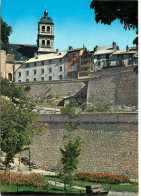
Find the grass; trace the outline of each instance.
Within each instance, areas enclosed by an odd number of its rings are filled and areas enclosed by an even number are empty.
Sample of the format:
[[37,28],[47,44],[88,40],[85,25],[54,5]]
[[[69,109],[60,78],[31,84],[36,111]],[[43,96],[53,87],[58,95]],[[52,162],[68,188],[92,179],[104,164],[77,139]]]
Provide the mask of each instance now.
[[[95,183],[86,181],[74,180],[73,182],[73,186],[86,187],[84,186],[93,185],[101,184],[104,190],[109,190],[121,192],[121,191],[132,192],[138,192],[138,184],[137,182],[133,182],[125,184],[117,184],[99,183]],[[33,188],[25,187],[18,187],[14,185],[2,185],[1,183],[0,188],[1,192],[20,192],[24,191],[39,192],[57,193],[65,193],[63,187],[61,187],[53,185],[49,185],[47,190],[40,189],[38,190]],[[59,177],[55,176],[46,176],[47,180],[49,180],[61,182],[61,179]],[[78,189],[70,188],[72,189],[68,189],[68,193],[76,194],[80,194],[80,190]],[[85,190],[81,190],[81,195],[86,193]]]
[[[14,185],[2,185],[1,183],[0,188],[1,192],[24,192],[22,191],[31,192],[38,192],[53,193],[58,193],[58,194],[60,193],[64,194],[65,192],[63,187],[59,187],[54,185],[49,185],[47,190],[40,189],[36,189],[27,187],[18,187]],[[78,194],[78,195],[80,194],[80,190],[72,188],[71,188],[67,190],[67,193]],[[85,190],[81,190],[81,194],[85,194],[86,192]]]
[[[133,192],[138,192],[138,184],[137,182],[133,182],[125,184],[115,184],[101,183],[97,183],[85,181],[75,180],[73,182],[73,186],[78,186],[83,187],[91,185],[101,184],[104,190],[122,191]],[[48,181],[49,180],[61,182],[61,179],[57,176],[47,176]]]

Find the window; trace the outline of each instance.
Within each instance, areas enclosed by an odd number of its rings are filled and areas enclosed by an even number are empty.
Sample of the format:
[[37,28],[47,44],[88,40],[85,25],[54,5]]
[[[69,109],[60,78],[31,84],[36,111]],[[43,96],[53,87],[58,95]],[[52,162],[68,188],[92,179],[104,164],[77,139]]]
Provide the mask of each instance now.
[[44,61],[43,62],[42,60],[41,65],[44,65]]
[[59,59],[59,62],[62,63],[62,59]]
[[70,53],[69,56],[73,56],[73,53]]
[[52,62],[52,60],[49,60],[49,64],[53,63]]
[[45,26],[42,26],[42,32],[45,32]]
[[26,75],[28,76],[29,75],[29,71],[26,71]]
[[59,75],[59,79],[61,80],[62,79],[62,75]]
[[29,82],[29,79],[26,79],[26,82]]
[[52,80],[52,76],[49,76],[49,80]]
[[34,75],[36,75],[36,70],[32,71],[34,72]]
[[74,54],[73,52],[73,56],[77,56],[78,55],[76,51]]
[[100,55],[98,55],[97,58],[97,60],[100,60]]
[[49,68],[49,73],[53,72],[52,71],[52,68]]
[[50,47],[50,40],[47,40],[47,46]]
[[46,46],[45,45],[45,40],[42,40],[42,47]]
[[29,63],[27,63],[26,65],[25,63],[25,68],[29,68]]
[[36,66],[36,62],[34,62],[34,66]]
[[41,81],[44,81],[44,77],[41,77]]
[[47,32],[50,32],[50,26],[47,26]]
[[129,58],[132,58],[132,54],[129,54]]
[[76,64],[75,63],[74,59],[73,61],[72,59],[72,65]]
[[34,78],[34,81],[36,81],[36,78]]
[[21,80],[18,80],[18,82],[21,82]]
[[118,57],[119,58],[123,58],[123,54],[119,54]]
[[21,72],[20,73],[19,71],[18,76],[21,77]]
[[44,69],[41,69],[41,73],[44,74]]
[[63,66],[59,67],[59,71],[62,71],[62,67]]
[[8,73],[8,80],[11,81],[12,81],[12,74],[10,73]]

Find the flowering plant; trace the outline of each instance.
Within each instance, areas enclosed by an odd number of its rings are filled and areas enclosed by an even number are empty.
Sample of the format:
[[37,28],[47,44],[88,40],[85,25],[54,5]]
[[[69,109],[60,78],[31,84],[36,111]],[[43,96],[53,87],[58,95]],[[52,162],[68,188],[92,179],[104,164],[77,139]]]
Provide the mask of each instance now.
[[47,189],[48,183],[46,179],[46,178],[39,174],[22,174],[10,173],[10,175],[5,173],[1,173],[0,176],[0,180],[1,184],[7,185],[8,184],[12,184],[18,186],[25,186],[34,188],[39,189]]
[[103,173],[105,174],[100,173],[96,173],[84,172],[76,172],[74,175],[75,179],[79,180],[83,180],[92,182],[105,183],[113,184],[126,183],[130,182],[130,179],[128,177],[121,175],[113,174],[109,174]]

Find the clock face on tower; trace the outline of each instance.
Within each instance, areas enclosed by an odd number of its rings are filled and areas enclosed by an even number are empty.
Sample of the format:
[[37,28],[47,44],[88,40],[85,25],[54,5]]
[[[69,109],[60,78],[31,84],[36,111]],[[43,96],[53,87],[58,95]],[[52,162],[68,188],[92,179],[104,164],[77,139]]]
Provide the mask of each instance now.
[[54,31],[54,25],[53,20],[49,17],[48,16],[48,12],[46,9],[44,12],[44,17],[41,17],[38,23],[38,41],[37,39],[38,47],[38,53],[44,53],[42,54],[49,53],[50,53],[54,52],[54,34],[53,29]]

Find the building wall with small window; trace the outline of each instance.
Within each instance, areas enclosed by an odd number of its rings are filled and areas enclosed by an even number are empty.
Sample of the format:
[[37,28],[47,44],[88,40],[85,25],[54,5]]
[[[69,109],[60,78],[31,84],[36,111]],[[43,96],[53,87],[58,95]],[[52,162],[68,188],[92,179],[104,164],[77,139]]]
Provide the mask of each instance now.
[[82,55],[84,49],[82,48],[78,49],[73,49],[68,51],[67,58],[67,78],[69,79],[73,79],[78,78],[78,73],[80,70],[80,55]]
[[128,66],[136,65],[138,63],[135,60],[134,56],[135,52],[136,51],[129,51],[131,52],[126,51],[122,51],[118,50],[118,51],[111,53],[95,55],[94,53],[94,57],[93,60],[92,69],[93,71],[97,71],[102,69],[105,68],[121,67]]
[[56,59],[52,59],[48,60],[25,63],[16,71],[15,76],[15,81],[18,82],[33,82],[53,80],[66,80],[67,78],[67,56],[64,56],[66,57]]

